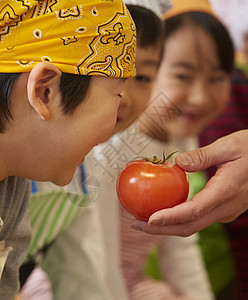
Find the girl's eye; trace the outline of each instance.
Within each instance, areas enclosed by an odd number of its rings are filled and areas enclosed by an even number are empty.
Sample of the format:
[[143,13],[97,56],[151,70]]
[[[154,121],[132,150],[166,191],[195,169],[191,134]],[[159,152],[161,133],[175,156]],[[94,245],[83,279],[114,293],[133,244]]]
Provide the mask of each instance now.
[[224,76],[214,76],[210,78],[209,77],[209,82],[212,84],[214,84],[222,82],[225,78]]
[[122,99],[122,95],[120,94],[118,94],[118,96],[121,100]]
[[146,83],[150,83],[152,80],[150,77],[143,75],[136,75],[135,80]]
[[175,74],[175,77],[179,80],[183,82],[187,82],[191,80],[192,79],[191,76],[184,74]]

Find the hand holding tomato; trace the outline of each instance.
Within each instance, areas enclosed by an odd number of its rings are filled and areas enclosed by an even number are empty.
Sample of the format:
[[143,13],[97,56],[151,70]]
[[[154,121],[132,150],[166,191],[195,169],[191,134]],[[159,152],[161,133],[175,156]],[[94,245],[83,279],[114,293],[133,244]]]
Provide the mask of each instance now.
[[120,173],[117,180],[117,194],[120,202],[125,209],[136,218],[142,220],[147,221],[152,214],[157,211],[162,209],[169,208],[186,201],[188,196],[189,188],[188,180],[185,172],[178,166],[167,161],[167,160],[173,153],[169,157],[159,161],[155,155],[153,159],[144,158],[139,160],[135,160],[129,163]]
[[190,201],[169,209],[162,210],[151,216],[148,222],[144,222],[140,220],[134,220],[130,227],[152,234],[163,235],[189,236],[216,222],[222,222],[224,223],[233,221],[248,209],[248,183],[247,179],[248,169],[248,130],[241,130],[221,138],[210,145],[181,154],[176,159],[176,163],[188,172],[201,171],[216,164],[217,168],[217,172],[209,181],[204,189],[194,196]]

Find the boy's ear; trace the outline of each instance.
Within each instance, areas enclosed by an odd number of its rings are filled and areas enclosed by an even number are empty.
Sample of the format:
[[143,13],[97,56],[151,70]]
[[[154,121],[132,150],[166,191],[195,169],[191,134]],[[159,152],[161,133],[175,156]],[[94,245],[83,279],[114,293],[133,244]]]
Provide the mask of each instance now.
[[27,86],[27,93],[28,99],[32,107],[33,107],[43,120],[49,120],[51,116],[51,103],[55,98],[59,91],[61,75],[61,71],[55,66],[51,63],[47,62],[40,62],[34,66],[29,75]]

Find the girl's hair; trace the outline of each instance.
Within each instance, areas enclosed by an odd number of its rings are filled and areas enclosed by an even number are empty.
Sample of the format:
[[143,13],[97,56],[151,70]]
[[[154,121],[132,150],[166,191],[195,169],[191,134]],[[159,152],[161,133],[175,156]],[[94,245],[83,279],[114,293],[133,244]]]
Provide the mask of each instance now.
[[187,23],[191,23],[195,24],[199,26],[207,33],[212,37],[217,48],[217,52],[220,62],[222,69],[228,73],[232,72],[234,65],[234,46],[231,38],[227,30],[217,18],[213,16],[203,12],[187,12],[171,18],[164,21],[165,25],[165,40],[176,30]]
[[136,26],[137,34],[137,42],[140,47],[143,48],[156,45],[156,43],[157,43],[163,40],[164,31],[164,27],[163,23],[159,17],[153,12],[152,11],[141,6],[135,5],[130,5],[128,4],[126,5],[133,19]]
[[[62,99],[61,102],[61,106],[63,113],[68,115],[72,115],[73,113],[86,96],[90,83],[91,76],[62,73],[60,85],[61,95]],[[11,112],[10,94],[13,86],[15,82],[21,73],[0,73],[0,134],[5,133],[7,129],[7,125],[13,121],[13,116]]]

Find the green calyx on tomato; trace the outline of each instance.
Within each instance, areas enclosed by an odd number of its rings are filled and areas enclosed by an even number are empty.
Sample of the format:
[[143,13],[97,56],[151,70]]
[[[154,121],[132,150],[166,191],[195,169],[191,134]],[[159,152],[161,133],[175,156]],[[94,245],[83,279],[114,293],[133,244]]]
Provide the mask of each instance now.
[[153,156],[153,159],[148,158],[146,157],[142,157],[144,160],[150,162],[154,164],[163,164],[168,160],[176,153],[179,151],[175,151],[173,152],[166,157],[165,158],[165,154],[163,151],[163,158],[162,160],[157,158],[157,156]]

